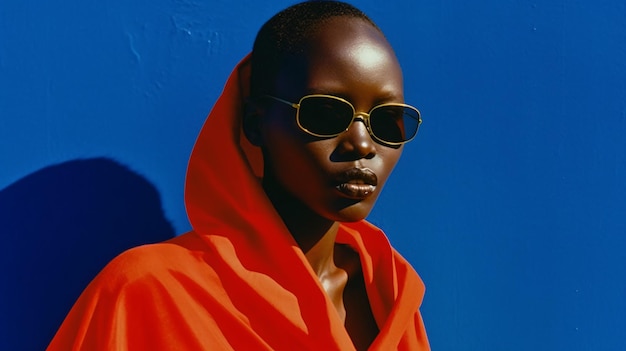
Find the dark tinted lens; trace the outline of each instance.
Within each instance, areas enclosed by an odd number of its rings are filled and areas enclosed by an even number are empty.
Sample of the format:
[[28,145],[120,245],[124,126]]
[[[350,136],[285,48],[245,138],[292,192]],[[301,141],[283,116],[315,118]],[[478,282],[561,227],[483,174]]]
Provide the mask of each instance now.
[[312,96],[301,99],[299,113],[299,122],[301,127],[312,133],[329,136],[338,134],[345,130],[351,122],[354,114],[351,106],[343,101],[327,97],[316,96]]
[[398,105],[386,105],[374,108],[370,115],[370,124],[373,134],[381,140],[393,143],[397,143],[409,140],[414,137],[419,126],[419,115],[417,111],[409,107]]

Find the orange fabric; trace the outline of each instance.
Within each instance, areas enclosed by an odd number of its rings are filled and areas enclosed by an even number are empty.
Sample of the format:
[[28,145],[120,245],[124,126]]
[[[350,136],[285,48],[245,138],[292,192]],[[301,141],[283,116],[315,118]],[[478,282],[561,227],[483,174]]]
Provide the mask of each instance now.
[[[49,346],[48,351],[64,350],[355,350],[343,324],[306,259],[266,197],[259,180],[262,162],[260,152],[246,142],[241,133],[241,108],[248,76],[248,57],[234,71],[199,135],[189,163],[185,193],[187,210],[194,231],[162,243],[147,245],[132,249],[115,258],[89,285],[74,306]],[[351,246],[360,254],[369,300],[380,331],[371,350],[430,350],[419,311],[424,289],[423,284],[413,269],[391,246],[381,231],[365,221],[341,224],[337,241]]]

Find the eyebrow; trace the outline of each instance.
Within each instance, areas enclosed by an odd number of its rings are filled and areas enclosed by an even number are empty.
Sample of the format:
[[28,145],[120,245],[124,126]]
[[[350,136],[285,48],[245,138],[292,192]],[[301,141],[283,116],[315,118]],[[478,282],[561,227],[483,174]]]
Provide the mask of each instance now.
[[[354,99],[351,98],[350,94],[344,92],[326,89],[312,87],[306,89],[304,95],[319,94],[330,95],[342,98],[352,103]],[[381,104],[393,102],[400,103],[404,103],[404,96],[398,96],[390,91],[384,92],[384,91],[374,100],[374,106]]]
[[390,92],[385,93],[387,94],[381,95],[381,98],[380,98],[375,101],[376,105],[393,102],[396,103],[404,103],[404,95],[398,96]]

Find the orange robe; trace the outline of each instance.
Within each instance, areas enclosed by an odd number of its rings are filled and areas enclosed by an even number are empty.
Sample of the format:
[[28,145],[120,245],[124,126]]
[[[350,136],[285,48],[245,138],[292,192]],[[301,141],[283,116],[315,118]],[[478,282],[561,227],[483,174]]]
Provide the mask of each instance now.
[[[89,350],[355,350],[340,318],[304,255],[286,228],[261,187],[262,159],[259,151],[248,143],[241,131],[241,109],[249,75],[249,60],[248,56],[234,70],[197,139],[189,162],[184,199],[193,231],[165,242],[137,247],[123,253],[108,264],[87,287],[66,318],[49,346],[48,351]],[[337,242],[350,245],[360,256],[369,302],[380,331],[370,350],[430,350],[419,310],[425,287],[411,266],[393,249],[382,231],[365,221],[340,224]]]

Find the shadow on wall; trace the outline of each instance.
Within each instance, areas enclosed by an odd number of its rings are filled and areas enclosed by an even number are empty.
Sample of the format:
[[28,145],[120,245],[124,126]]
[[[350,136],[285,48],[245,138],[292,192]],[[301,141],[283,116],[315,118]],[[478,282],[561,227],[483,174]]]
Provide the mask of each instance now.
[[125,249],[145,243],[160,241],[174,237],[174,229],[163,214],[159,195],[155,187],[143,177],[114,161],[104,158],[71,161],[47,167],[25,177],[0,191],[0,230],[2,241],[0,257],[0,350],[44,350],[74,302],[88,283],[107,262]]

